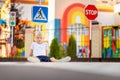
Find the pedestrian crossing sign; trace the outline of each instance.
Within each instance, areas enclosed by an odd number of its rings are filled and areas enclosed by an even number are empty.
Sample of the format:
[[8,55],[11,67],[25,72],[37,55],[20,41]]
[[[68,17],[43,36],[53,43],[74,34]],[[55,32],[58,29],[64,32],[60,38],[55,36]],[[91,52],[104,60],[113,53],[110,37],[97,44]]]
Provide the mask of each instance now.
[[48,8],[47,7],[39,6],[33,6],[32,11],[32,21],[35,22],[41,22],[45,23],[48,22]]

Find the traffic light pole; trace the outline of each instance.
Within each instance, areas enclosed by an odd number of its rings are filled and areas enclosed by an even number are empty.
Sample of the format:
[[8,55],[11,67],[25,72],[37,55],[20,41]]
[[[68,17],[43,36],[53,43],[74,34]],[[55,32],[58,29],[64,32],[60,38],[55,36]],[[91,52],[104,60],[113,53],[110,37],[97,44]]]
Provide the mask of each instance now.
[[11,11],[10,14],[10,20],[11,32],[11,47],[13,47],[13,44],[14,40],[13,42],[14,38],[14,28],[16,25],[16,12],[15,11]]
[[14,29],[13,31],[14,26],[10,26],[12,27],[12,28],[11,32],[12,30],[11,35],[11,47],[13,47],[13,39],[14,31],[13,33]]

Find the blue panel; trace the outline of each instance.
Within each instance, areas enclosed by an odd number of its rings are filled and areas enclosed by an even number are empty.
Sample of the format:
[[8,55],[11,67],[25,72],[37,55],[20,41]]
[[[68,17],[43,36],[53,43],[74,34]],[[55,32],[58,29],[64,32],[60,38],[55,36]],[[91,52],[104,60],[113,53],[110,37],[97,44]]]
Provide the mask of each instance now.
[[60,24],[60,19],[55,19],[55,31],[54,36],[59,39],[58,40],[60,43],[60,31],[61,33]]

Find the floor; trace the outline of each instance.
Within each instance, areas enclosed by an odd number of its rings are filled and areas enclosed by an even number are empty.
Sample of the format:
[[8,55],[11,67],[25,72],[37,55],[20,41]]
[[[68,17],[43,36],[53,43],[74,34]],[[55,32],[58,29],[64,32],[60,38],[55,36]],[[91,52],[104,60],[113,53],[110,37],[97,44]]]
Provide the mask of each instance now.
[[115,63],[107,62],[109,63],[103,62],[55,62],[45,62],[37,63],[21,62],[0,62],[0,80],[68,80],[66,79],[73,80],[120,80],[120,63]]

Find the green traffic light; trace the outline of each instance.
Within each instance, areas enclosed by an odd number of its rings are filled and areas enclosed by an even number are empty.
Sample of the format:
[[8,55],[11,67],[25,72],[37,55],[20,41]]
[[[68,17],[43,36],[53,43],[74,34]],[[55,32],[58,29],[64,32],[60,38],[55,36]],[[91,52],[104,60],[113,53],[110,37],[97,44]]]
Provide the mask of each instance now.
[[11,21],[11,25],[14,25],[16,23],[12,22]]

